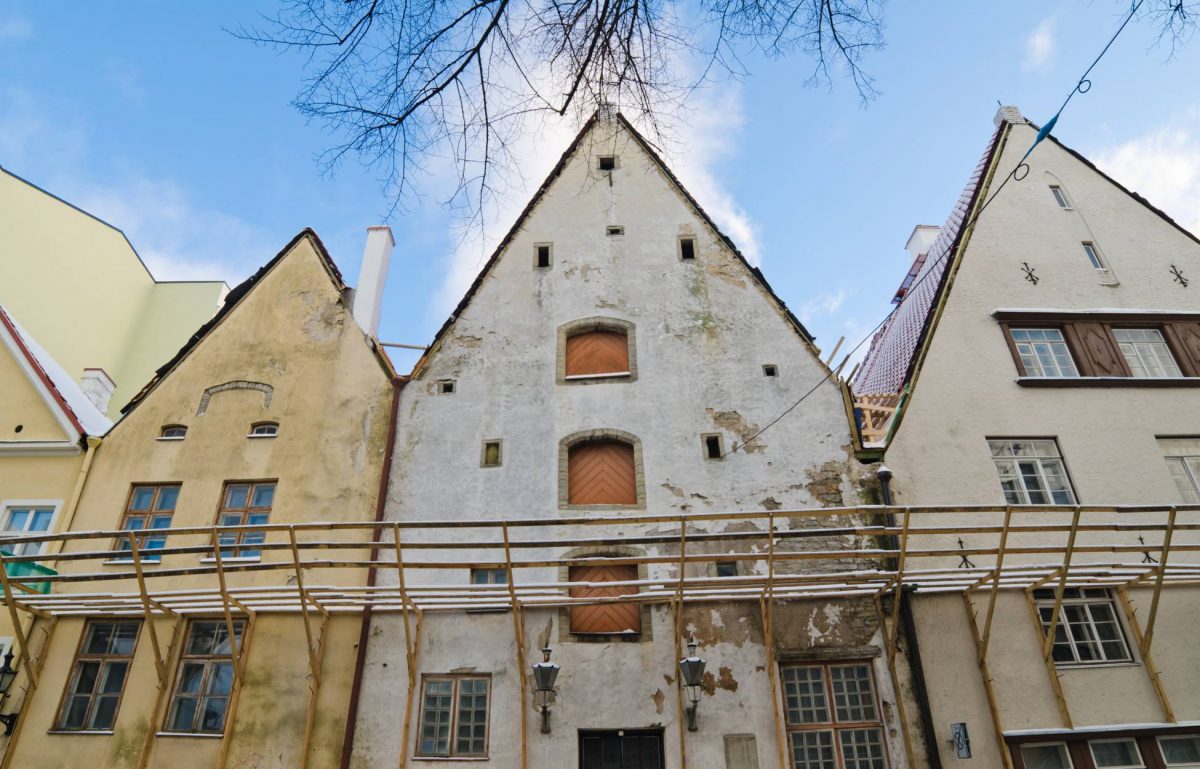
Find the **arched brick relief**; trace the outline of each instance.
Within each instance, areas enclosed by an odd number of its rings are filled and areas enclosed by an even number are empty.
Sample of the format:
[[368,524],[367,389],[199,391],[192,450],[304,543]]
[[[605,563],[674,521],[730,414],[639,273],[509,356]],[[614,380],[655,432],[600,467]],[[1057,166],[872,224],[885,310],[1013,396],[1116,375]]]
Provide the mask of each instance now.
[[[643,603],[639,605],[640,623],[640,630],[638,634],[601,634],[597,635],[575,634],[570,631],[570,607],[560,607],[558,611],[558,637],[560,642],[604,643],[621,642],[641,642],[653,640],[652,625],[652,604]],[[594,557],[606,558],[639,557],[646,555],[643,549],[626,546],[606,545],[576,547],[562,554],[561,560],[566,561],[570,559]],[[570,569],[568,565],[563,564],[558,567],[558,578],[561,583],[570,582]],[[640,562],[637,566],[637,580],[642,581],[648,580],[648,565]]]
[[197,417],[205,414],[212,396],[217,393],[232,390],[253,390],[263,393],[263,409],[269,409],[273,395],[273,386],[265,383],[245,380],[236,380],[207,388],[202,395],[197,412]]
[[[563,510],[600,510],[623,509],[644,509],[646,505],[644,467],[641,441],[633,434],[615,429],[601,428],[573,433],[560,441],[559,454],[559,476],[558,493],[559,508]],[[595,441],[617,441],[631,446],[633,450],[634,476],[637,500],[635,504],[613,504],[591,505],[572,504],[570,500],[570,451],[575,445]]]
[[[556,380],[557,384],[593,384],[627,382],[636,381],[638,374],[635,326],[632,322],[612,317],[595,316],[570,321],[560,326],[557,331]],[[570,336],[591,331],[609,331],[624,334],[627,341],[628,375],[619,377],[603,376],[566,379],[567,340]]]

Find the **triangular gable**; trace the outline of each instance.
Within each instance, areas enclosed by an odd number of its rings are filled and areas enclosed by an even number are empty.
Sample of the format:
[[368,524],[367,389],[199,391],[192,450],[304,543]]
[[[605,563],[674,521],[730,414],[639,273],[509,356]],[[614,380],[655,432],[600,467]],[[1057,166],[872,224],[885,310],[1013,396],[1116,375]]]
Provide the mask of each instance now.
[[[769,285],[760,269],[752,266],[730,238],[717,225],[671,170],[650,143],[622,113],[616,113],[616,120],[632,137],[693,211],[713,233],[736,257],[812,352],[819,365],[826,367],[820,358],[812,335]],[[586,137],[601,119],[601,114],[598,110],[588,119],[496,247],[456,307],[436,333],[425,354],[417,361],[412,370],[413,375],[422,368],[428,356],[434,352],[454,323],[470,303],[485,279],[492,271],[501,256],[553,184],[562,173]]]
[[[156,371],[154,376],[131,401],[120,410],[123,415],[127,415],[151,393],[163,379],[170,375],[209,334],[230,316],[245,298],[302,240],[307,239],[313,247],[332,284],[339,293],[346,291],[347,287],[339,270],[316,233],[310,228],[306,228],[299,233],[275,256],[251,276],[235,287],[227,295],[224,303],[214,316],[197,330],[174,356]],[[389,359],[375,338],[368,336],[364,333],[367,341],[386,376],[390,378],[397,376]]]
[[111,426],[111,421],[96,408],[66,371],[34,340],[4,308],[0,306],[0,341],[24,373],[70,441],[74,443],[89,435],[103,435]]

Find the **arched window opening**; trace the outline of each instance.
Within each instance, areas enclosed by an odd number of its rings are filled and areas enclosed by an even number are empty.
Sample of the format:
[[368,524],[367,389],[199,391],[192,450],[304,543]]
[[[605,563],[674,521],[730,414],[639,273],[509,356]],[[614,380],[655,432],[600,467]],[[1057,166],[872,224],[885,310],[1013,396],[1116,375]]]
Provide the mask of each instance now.
[[612,329],[598,329],[573,334],[567,338],[565,354],[565,377],[626,376],[630,374],[628,337],[625,332]]

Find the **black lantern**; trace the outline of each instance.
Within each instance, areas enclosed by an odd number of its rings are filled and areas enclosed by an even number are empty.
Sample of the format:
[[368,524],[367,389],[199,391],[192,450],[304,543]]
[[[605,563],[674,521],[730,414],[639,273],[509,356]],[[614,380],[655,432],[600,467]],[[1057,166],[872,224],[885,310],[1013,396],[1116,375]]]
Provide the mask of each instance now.
[[[11,666],[14,655],[10,649],[5,655],[3,666],[0,666],[0,698],[7,696],[17,675],[17,671]],[[4,734],[10,735],[17,719],[17,713],[10,714],[0,714],[0,723],[4,724],[5,729]]]
[[547,647],[542,649],[543,661],[536,663],[532,666],[535,680],[535,704],[542,716],[541,733],[550,733],[550,705],[556,701],[556,693],[554,686],[560,668],[558,664],[550,661],[551,648]]
[[693,732],[698,730],[696,723],[696,713],[701,694],[701,688],[706,662],[696,654],[697,644],[693,635],[687,645],[688,654],[679,663],[683,681],[688,691],[688,699],[691,704],[687,710],[688,730]]

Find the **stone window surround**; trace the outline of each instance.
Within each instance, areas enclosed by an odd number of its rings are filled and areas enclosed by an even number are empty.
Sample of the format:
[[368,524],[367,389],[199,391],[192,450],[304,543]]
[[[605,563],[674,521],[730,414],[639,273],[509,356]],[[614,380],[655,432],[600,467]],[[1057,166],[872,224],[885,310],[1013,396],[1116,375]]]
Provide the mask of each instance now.
[[[560,385],[590,385],[635,382],[638,376],[635,326],[632,322],[616,318],[603,316],[594,316],[570,321],[559,326],[557,330],[556,361],[556,383]],[[566,378],[566,344],[567,338],[577,333],[590,331],[613,331],[625,334],[627,339],[628,376],[597,375],[593,377]]]
[[196,415],[201,416],[205,414],[212,396],[219,392],[242,389],[263,392],[263,409],[269,409],[273,395],[273,386],[265,383],[246,380],[235,380],[207,388],[203,392]]
[[[611,510],[643,510],[646,506],[645,476],[641,440],[632,434],[609,427],[576,432],[561,439],[559,447],[558,498],[558,509],[566,511],[588,511],[599,512]],[[633,446],[634,454],[634,463],[637,504],[570,504],[569,499],[569,453],[571,448],[581,443],[598,440],[617,440]]]
[[[558,609],[558,639],[560,643],[636,643],[653,641],[652,622],[652,606],[648,603],[641,603],[639,609],[641,629],[638,634],[619,633],[609,634],[573,634],[570,630],[570,608],[565,606]],[[597,557],[641,557],[647,555],[642,549],[626,546],[586,546],[569,550],[561,555],[561,560],[565,561],[576,558]],[[561,583],[569,582],[569,565],[563,564],[558,567],[558,578]],[[648,580],[648,565],[640,562],[637,567],[639,581]]]

